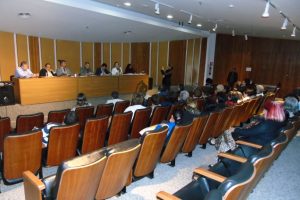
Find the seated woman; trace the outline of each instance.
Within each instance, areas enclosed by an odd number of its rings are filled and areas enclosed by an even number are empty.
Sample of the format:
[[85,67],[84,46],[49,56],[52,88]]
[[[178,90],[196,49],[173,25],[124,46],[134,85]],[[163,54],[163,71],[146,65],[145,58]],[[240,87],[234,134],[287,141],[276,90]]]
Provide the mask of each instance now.
[[135,71],[132,66],[131,64],[128,64],[126,68],[125,69],[124,75],[125,74],[134,74],[135,72]]
[[299,111],[298,100],[294,97],[288,96],[290,97],[286,97],[284,103],[284,108],[287,113],[288,113],[288,117],[291,118],[296,117],[294,116],[299,116]]
[[46,63],[44,67],[40,70],[39,75],[41,77],[51,77],[56,76],[56,74],[51,68],[51,67],[50,63]]
[[48,143],[49,132],[50,134],[50,129],[53,127],[64,125],[70,125],[74,124],[78,122],[78,116],[77,116],[75,111],[70,111],[65,117],[64,122],[62,124],[58,123],[54,123],[50,122],[51,123],[46,124],[44,128],[42,128],[42,131],[43,135],[42,142],[46,147]]
[[281,104],[275,102],[269,101],[267,101],[264,106],[264,117],[261,119],[256,123],[250,127],[246,128],[237,128],[233,131],[232,136],[236,139],[240,139],[244,140],[261,145],[264,145],[270,142],[278,136],[281,130],[286,124],[287,122],[287,118],[285,114],[284,110]]
[[77,109],[75,108],[81,107],[92,106],[92,104],[88,102],[86,97],[84,93],[79,93],[77,97],[77,104],[70,110],[74,111]]

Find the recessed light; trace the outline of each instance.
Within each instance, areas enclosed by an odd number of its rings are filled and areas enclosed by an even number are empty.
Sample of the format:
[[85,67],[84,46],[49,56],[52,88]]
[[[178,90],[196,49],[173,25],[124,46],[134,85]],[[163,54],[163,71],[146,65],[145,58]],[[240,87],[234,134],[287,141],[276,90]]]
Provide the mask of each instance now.
[[170,15],[167,15],[168,20],[169,19],[173,19],[173,16],[169,14]]
[[231,4],[227,7],[232,8],[236,7],[232,4]]
[[31,15],[30,13],[18,13],[18,16],[21,18],[26,19],[32,16]]
[[198,23],[197,26],[198,27],[202,27],[202,24]]
[[124,5],[128,7],[132,6],[131,5],[131,3],[129,2],[124,2]]

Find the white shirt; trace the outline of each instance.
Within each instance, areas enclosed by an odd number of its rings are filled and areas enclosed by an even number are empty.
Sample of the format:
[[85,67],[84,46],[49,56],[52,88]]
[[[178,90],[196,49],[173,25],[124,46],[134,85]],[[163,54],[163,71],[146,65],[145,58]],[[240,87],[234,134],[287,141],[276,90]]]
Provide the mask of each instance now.
[[18,78],[29,78],[33,76],[33,74],[29,68],[26,70],[22,69],[21,67],[17,67],[15,73],[15,77]]
[[132,105],[134,106],[130,106],[125,109],[124,113],[131,111],[133,114],[132,115],[132,119],[130,120],[133,120],[135,113],[135,111],[139,109],[142,109],[147,108],[141,105]]
[[107,104],[113,103],[114,105],[118,102],[123,101],[125,100],[119,99],[109,99],[111,100],[107,100],[106,103]]
[[118,67],[113,67],[112,69],[112,73],[111,71],[112,75],[119,75],[123,74],[122,69],[121,67],[117,68]]
[[51,72],[52,71],[47,71],[47,77],[53,77],[53,76]]

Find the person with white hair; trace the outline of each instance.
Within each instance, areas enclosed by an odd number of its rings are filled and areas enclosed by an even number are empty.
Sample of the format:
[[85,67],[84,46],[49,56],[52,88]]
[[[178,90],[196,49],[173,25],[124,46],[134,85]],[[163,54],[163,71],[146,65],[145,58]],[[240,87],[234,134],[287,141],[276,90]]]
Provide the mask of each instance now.
[[299,111],[298,100],[294,97],[288,96],[290,97],[286,97],[284,103],[284,108],[287,113],[288,111],[289,118],[290,118],[294,117],[297,112]]
[[264,96],[264,92],[263,94],[264,90],[264,86],[262,85],[256,85],[256,96]]

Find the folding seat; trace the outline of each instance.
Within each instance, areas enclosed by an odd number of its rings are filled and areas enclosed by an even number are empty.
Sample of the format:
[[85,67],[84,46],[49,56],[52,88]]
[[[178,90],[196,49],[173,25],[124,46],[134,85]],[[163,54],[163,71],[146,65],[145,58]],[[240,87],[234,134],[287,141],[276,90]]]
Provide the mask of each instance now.
[[64,120],[66,115],[70,112],[70,109],[66,109],[62,110],[50,111],[48,114],[48,118],[47,123],[51,122],[54,123],[63,123]]
[[87,119],[90,118],[92,118],[94,115],[94,106],[87,106],[85,107],[77,107],[75,110],[76,113],[78,117],[80,128],[80,130],[83,130]]
[[6,135],[8,135],[11,131],[11,122],[9,117],[3,117],[5,118],[0,118],[0,153],[3,152],[4,139]]
[[128,134],[130,129],[132,114],[132,112],[126,112],[128,113],[124,113],[114,114],[112,120],[109,133],[108,144],[109,145],[115,144],[126,140],[128,139]]
[[231,116],[232,108],[228,107],[226,108],[222,111],[221,112],[220,116],[219,116],[217,121],[215,121],[214,127],[214,131],[211,133],[210,137],[215,138],[216,138],[223,134],[224,130],[225,131],[223,127],[225,126],[227,121],[230,117]]
[[41,128],[44,126],[44,114],[42,113],[35,113],[37,114],[23,115],[19,115],[16,120],[16,133],[20,134],[21,133],[28,132],[26,131],[31,131],[34,127]]
[[134,117],[132,121],[131,132],[130,134],[131,138],[139,138],[140,136],[139,132],[143,129],[146,128],[149,123],[151,112],[151,107],[147,107],[149,108],[141,109],[136,110]]
[[96,109],[96,113],[95,116],[98,117],[108,116],[108,117],[112,116],[113,112],[114,104],[112,103],[108,104],[99,104]]
[[103,150],[80,156],[70,160],[63,162],[58,168],[56,174],[45,178],[41,180],[29,171],[23,172],[24,182],[25,200],[39,200],[44,199],[48,200],[52,199],[63,200],[67,199],[78,200],[94,200],[99,184],[107,159],[105,154],[107,150]]
[[161,123],[164,119],[165,121],[167,117],[169,112],[170,107],[168,106],[158,106],[154,108],[151,118],[150,122],[150,126],[155,125]]
[[34,174],[39,174],[42,178],[42,168],[41,164],[42,152],[42,134],[41,130],[35,130],[21,134],[7,135],[4,140],[4,145],[2,161],[2,169],[1,171],[4,184],[9,185],[21,182],[23,181],[22,174],[25,171],[30,171]]
[[187,125],[176,125],[170,136],[169,141],[168,140],[165,148],[164,148],[160,161],[162,163],[170,163],[170,166],[174,167],[175,165],[175,160],[177,155],[181,149],[184,142],[188,133],[189,132],[192,125],[193,124],[189,124]]
[[192,125],[188,134],[186,138],[181,151],[184,153],[187,153],[190,158],[192,155],[192,153],[196,146],[203,131],[206,123],[208,119],[209,115],[203,115],[205,116],[200,116],[193,119]]
[[181,110],[183,109],[184,105],[179,103],[175,104],[172,104],[169,110],[167,118],[168,122],[170,120],[172,115],[173,115],[173,112],[178,109]]
[[128,100],[123,100],[125,101],[120,101],[115,104],[114,113],[115,114],[119,114],[124,112],[126,108],[130,106],[130,101]]

